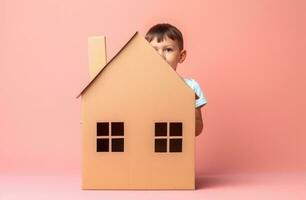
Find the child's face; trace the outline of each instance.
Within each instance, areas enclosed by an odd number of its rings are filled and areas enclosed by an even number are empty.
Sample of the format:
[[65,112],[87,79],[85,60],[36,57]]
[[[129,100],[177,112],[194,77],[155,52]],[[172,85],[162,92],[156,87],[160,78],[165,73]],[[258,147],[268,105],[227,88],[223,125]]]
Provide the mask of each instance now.
[[176,40],[172,40],[172,39],[166,36],[165,36],[163,40],[159,42],[157,42],[157,38],[155,37],[150,43],[155,49],[168,63],[174,70],[176,70],[178,63],[182,63],[185,59],[186,55],[186,50],[180,50],[179,47],[178,43]]

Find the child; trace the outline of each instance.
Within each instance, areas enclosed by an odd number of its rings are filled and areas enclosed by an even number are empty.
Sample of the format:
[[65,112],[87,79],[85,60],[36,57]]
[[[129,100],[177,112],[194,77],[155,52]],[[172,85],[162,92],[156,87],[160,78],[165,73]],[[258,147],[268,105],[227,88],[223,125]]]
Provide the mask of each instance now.
[[[178,63],[182,63],[186,57],[186,50],[184,50],[182,33],[174,26],[169,24],[157,24],[150,28],[146,35],[146,39],[156,50],[168,63],[176,71]],[[201,113],[201,109],[207,102],[207,101],[199,85],[195,80],[191,79],[184,78],[185,82],[194,90],[196,98],[196,106],[195,104],[196,110],[195,114],[196,120],[196,137],[202,132],[203,126],[203,122]]]

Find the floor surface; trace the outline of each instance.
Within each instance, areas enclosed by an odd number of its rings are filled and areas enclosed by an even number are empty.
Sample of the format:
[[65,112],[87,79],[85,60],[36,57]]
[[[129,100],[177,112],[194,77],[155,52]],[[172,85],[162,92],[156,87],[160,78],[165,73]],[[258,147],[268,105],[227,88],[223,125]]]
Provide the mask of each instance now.
[[209,175],[199,176],[196,180],[196,185],[197,189],[193,191],[183,190],[169,190],[165,191],[156,190],[152,191],[146,190],[104,190],[84,191],[80,189],[80,184],[81,180],[79,174],[55,174],[51,175],[37,174],[29,174],[16,173],[12,174],[0,174],[0,200],[19,200],[29,199],[34,200],[38,199],[41,200],[70,199],[79,200],[84,199],[88,200],[109,199],[113,200],[120,199],[134,199],[150,200],[173,199],[177,200],[184,199],[188,199],[193,200],[197,199],[212,200],[225,200],[233,199],[237,200],[241,199],[248,200],[269,200],[273,199],[282,200],[306,200],[306,173],[274,173],[246,174]]

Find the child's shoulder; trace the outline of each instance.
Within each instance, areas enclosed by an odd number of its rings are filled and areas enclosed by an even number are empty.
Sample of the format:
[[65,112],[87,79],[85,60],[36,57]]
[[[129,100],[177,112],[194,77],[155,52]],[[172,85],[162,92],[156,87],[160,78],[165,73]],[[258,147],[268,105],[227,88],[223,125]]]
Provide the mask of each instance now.
[[190,78],[183,78],[187,85],[189,85],[189,86],[196,94],[198,98],[196,100],[196,108],[202,107],[203,105],[207,104],[207,100],[199,84],[194,79]]
[[197,81],[191,78],[183,78],[184,80],[189,86],[193,88],[200,87]]

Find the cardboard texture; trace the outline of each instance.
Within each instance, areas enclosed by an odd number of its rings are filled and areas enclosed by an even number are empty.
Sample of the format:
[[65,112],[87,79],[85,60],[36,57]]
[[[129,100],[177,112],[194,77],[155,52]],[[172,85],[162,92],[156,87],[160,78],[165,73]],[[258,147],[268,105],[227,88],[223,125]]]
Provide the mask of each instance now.
[[[91,82],[80,92],[82,109],[82,154],[82,189],[195,189],[195,94],[179,75],[172,69],[145,39],[136,32],[122,49],[105,66],[102,62],[107,60],[98,57],[105,54],[105,39],[97,38],[89,39],[89,53],[91,72]],[[101,67],[97,71],[97,66]]]
[[89,74],[91,79],[93,79],[98,73],[101,69],[101,67],[106,65],[107,61],[106,50],[106,40],[105,36],[98,36],[94,37],[89,37],[88,40],[88,50],[89,70]]

